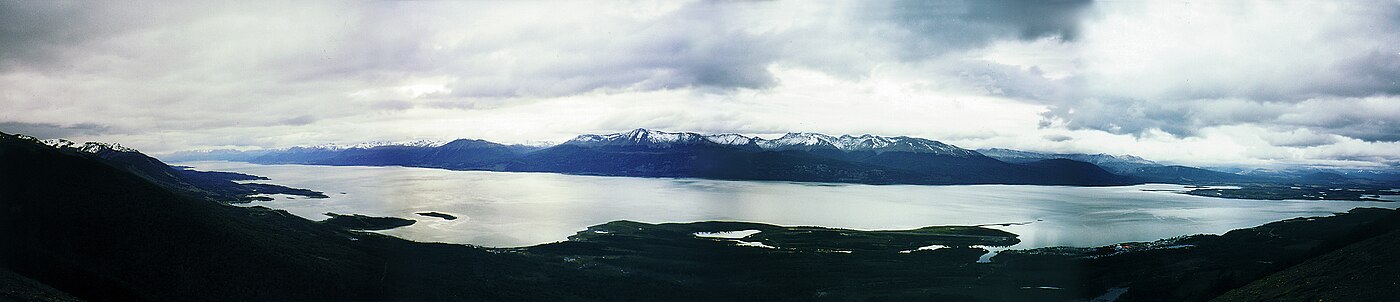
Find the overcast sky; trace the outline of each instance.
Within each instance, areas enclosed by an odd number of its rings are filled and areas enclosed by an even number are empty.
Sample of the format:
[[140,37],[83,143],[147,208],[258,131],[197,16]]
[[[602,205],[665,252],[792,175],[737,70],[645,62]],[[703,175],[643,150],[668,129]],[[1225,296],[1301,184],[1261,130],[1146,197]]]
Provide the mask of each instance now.
[[118,142],[151,153],[220,148],[248,149],[388,140],[478,138],[507,143],[559,142],[581,133],[609,133],[637,128],[708,133],[731,132],[774,137],[785,132],[921,136],[968,148],[1001,147],[1040,151],[1133,154],[1160,161],[1200,165],[1290,165],[1397,166],[1400,154],[1400,1],[932,1],[794,2],[668,1],[269,3],[0,2],[0,131],[45,137]]

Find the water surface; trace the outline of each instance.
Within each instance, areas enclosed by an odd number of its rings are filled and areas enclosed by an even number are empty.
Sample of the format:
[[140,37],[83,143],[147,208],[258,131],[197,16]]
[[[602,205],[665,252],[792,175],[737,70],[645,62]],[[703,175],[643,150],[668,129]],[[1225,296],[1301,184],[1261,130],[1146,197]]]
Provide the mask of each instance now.
[[[323,221],[325,212],[417,219],[416,225],[380,232],[417,241],[459,243],[498,247],[525,246],[558,241],[590,226],[617,220],[630,220],[650,223],[719,220],[757,222],[791,226],[803,225],[861,229],[906,229],[937,225],[1009,224],[993,226],[1019,235],[1022,242],[1013,249],[1053,246],[1095,246],[1132,241],[1147,241],[1189,234],[1218,233],[1294,217],[1328,215],[1358,207],[1396,208],[1396,203],[1342,201],[1277,201],[1222,199],[1173,193],[1184,186],[1161,184],[1115,187],[1082,187],[999,185],[924,186],[912,185],[876,185],[586,176],[540,173],[462,171],[401,167],[359,167],[292,165],[261,165],[233,162],[180,162],[201,170],[242,172],[271,178],[267,182],[325,192],[331,198],[319,199],[279,195],[272,201],[251,203],[284,210],[309,219]],[[433,211],[460,217],[454,221],[414,214]]]

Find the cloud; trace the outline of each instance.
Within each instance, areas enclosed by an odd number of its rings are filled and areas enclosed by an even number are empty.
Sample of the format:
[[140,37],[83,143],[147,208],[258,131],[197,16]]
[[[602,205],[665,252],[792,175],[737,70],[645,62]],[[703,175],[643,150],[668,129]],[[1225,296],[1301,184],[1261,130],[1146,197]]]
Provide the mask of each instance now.
[[1051,135],[1047,135],[1043,136],[1044,139],[1049,141],[1056,142],[1064,142],[1073,140],[1073,137],[1066,135],[1057,134],[1053,134]]
[[289,118],[281,120],[281,124],[286,125],[292,125],[297,126],[310,124],[315,122],[318,120],[316,117],[309,115],[302,115],[294,117]]
[[414,107],[414,104],[410,102],[398,100],[386,100],[373,103],[370,106],[371,108],[381,110],[396,111],[400,111],[410,109]]
[[[1074,106],[1056,106],[1045,113],[1045,126],[1067,126],[1071,128],[1103,130],[1112,133],[1140,135],[1155,131],[1161,131],[1178,136],[1196,136],[1203,129],[1210,127],[1248,124],[1265,125],[1282,135],[1303,131],[1315,135],[1338,135],[1373,142],[1400,142],[1400,96],[1378,96],[1361,98],[1349,98],[1335,97],[1310,99],[1297,102],[1266,102],[1243,99],[1209,99],[1168,102],[1154,102],[1143,100],[1106,100],[1092,99],[1076,101]],[[1284,139],[1281,146],[1296,145]]]
[[1318,163],[1395,162],[1400,156],[1382,150],[1400,139],[1400,31],[1400,3],[1324,2],[949,1],[735,2],[720,1],[554,2],[475,2],[125,3],[0,2],[0,117],[7,128],[116,141],[154,151],[212,146],[263,147],[374,140],[480,138],[511,142],[564,139],[581,132],[603,132],[648,127],[674,130],[772,135],[790,131],[924,136],[972,147],[1011,147],[1061,152],[1130,153],[1177,162]]
[[1372,141],[1396,141],[1400,116],[1383,114],[1394,112],[1394,100],[1400,88],[1400,33],[1388,29],[1400,25],[1400,3],[1238,2],[1110,2],[1094,4],[1092,18],[1084,18],[1075,41],[1040,40],[1004,40],[968,55],[1015,68],[983,69],[983,86],[1026,101],[1050,105],[1051,110],[1044,112],[1045,126],[1101,130],[1112,133],[1139,136],[1159,131],[1182,137],[1199,135],[1207,127],[1247,124],[1266,124],[1275,131],[1290,132],[1302,129]]
[[1284,132],[1266,132],[1259,135],[1273,146],[1290,147],[1312,147],[1330,145],[1342,141],[1337,136],[1331,135],[1319,134],[1306,129]]
[[457,80],[448,84],[452,96],[472,98],[547,97],[564,96],[598,90],[621,91],[695,88],[724,90],[740,88],[761,89],[775,84],[766,67],[779,57],[771,50],[777,41],[764,32],[750,31],[733,22],[735,9],[750,4],[697,2],[632,10],[586,3],[561,2],[549,5],[502,3],[382,3],[365,6],[363,23],[351,30],[356,38],[343,40],[329,55],[336,60],[346,60],[350,63],[309,69],[303,77],[312,79],[343,74],[426,72],[453,75]]
[[1008,38],[1030,40],[1046,37],[1057,37],[1071,42],[1078,38],[1082,16],[1092,4],[1089,0],[1047,1],[1019,0],[995,0],[983,1],[967,0],[963,1],[900,1],[891,3],[887,6],[871,9],[870,13],[876,22],[889,22],[898,28],[907,57],[918,58],[950,51],[981,47],[997,40]]
[[60,55],[69,51],[69,46],[76,41],[87,41],[139,23],[139,18],[104,18],[103,14],[117,14],[131,16],[127,10],[108,10],[119,8],[99,3],[91,3],[96,9],[84,4],[56,2],[23,2],[7,1],[0,3],[0,62],[1,66],[11,67],[22,64],[51,63],[60,59]]
[[113,132],[108,126],[89,123],[81,123],[69,125],[64,125],[45,123],[1,122],[0,122],[0,131],[12,134],[23,134],[46,139],[53,138],[68,138],[78,136],[88,136],[104,134]]

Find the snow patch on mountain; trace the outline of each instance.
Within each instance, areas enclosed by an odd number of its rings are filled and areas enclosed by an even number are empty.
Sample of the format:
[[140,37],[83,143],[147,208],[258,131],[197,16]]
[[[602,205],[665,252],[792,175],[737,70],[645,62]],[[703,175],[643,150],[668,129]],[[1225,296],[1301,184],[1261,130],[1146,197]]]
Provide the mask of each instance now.
[[594,134],[581,135],[563,144],[589,147],[606,146],[642,146],[654,148],[664,148],[681,145],[706,144],[737,146],[753,145],[765,150],[804,150],[833,149],[843,151],[905,152],[928,153],[965,157],[981,156],[974,151],[964,149],[933,140],[903,136],[895,137],[887,137],[865,134],[860,136],[844,135],[838,137],[819,133],[788,133],[776,139],[766,139],[731,133],[705,135],[686,132],[668,132],[643,129],[637,129],[628,132],[598,135]]
[[786,149],[812,149],[824,147],[829,148],[839,148],[832,142],[835,138],[828,135],[817,133],[788,133],[779,138],[771,140],[756,138],[758,145],[766,149],[773,149],[777,150]]
[[727,145],[747,145],[753,143],[753,139],[742,135],[730,133],[732,134],[723,134],[711,135],[704,137],[709,141],[713,143]]
[[403,141],[399,142],[385,141],[378,141],[344,145],[337,144],[333,143],[309,146],[300,146],[281,149],[286,150],[294,148],[336,151],[354,149],[366,149],[380,147],[396,146],[407,147],[422,147],[429,148],[442,146],[449,143],[445,141],[431,140],[416,140],[414,141]]
[[95,154],[105,150],[110,150],[118,152],[140,152],[135,149],[127,147],[114,143],[92,142],[87,142],[80,144],[64,139],[47,139],[38,141],[52,147],[62,149],[72,149],[82,152]]
[[603,146],[643,146],[655,148],[662,148],[681,145],[694,144],[709,142],[706,136],[693,133],[667,132],[642,129],[637,129],[626,132],[601,135],[591,134],[581,135],[564,143],[566,145],[572,145],[592,147]]

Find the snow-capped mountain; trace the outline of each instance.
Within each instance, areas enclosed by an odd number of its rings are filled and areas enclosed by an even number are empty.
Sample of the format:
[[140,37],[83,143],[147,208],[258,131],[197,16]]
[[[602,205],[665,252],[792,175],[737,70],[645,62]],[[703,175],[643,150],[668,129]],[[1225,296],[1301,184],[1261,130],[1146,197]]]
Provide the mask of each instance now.
[[[676,146],[712,143],[706,136],[694,133],[679,132],[679,133],[656,131],[641,128],[626,132],[601,135],[591,134],[581,135],[563,144],[589,147],[612,146],[643,146],[655,148],[664,148]],[[721,141],[726,140],[716,138]]]
[[423,147],[427,148],[438,147],[449,143],[445,141],[429,140],[416,140],[414,141],[393,142],[391,141],[378,141],[344,145],[337,144],[333,143],[309,146],[305,146],[291,147],[293,148],[331,150],[333,151],[353,149],[366,149],[378,147],[392,146],[413,147]]
[[709,135],[704,138],[709,141],[716,144],[733,145],[747,145],[755,143],[754,139],[749,137],[737,134],[717,134],[715,135]]
[[891,137],[878,136],[867,134],[859,136],[843,135],[838,137],[819,133],[789,133],[777,139],[769,140],[759,139],[758,145],[766,149],[777,150],[813,150],[825,148],[848,151],[902,152],[923,153],[930,153],[963,157],[980,156],[975,152],[933,140],[905,136]]
[[80,144],[64,139],[47,139],[45,140],[38,140],[43,144],[62,149],[72,149],[82,152],[96,154],[105,150],[109,150],[119,152],[140,152],[135,149],[126,147],[115,143],[91,142],[87,142]]
[[930,153],[962,157],[980,156],[975,152],[933,140],[903,136],[895,137],[886,137],[867,134],[859,136],[843,135],[838,137],[819,133],[789,133],[775,139],[766,139],[730,133],[705,135],[687,132],[668,132],[644,129],[636,129],[628,132],[601,135],[593,134],[581,135],[563,144],[588,147],[611,146],[643,146],[653,148],[664,148],[683,145],[709,144],[735,146],[752,146],[767,150],[798,150],[807,151],[829,149],[852,152],[857,151]]

